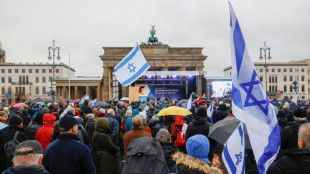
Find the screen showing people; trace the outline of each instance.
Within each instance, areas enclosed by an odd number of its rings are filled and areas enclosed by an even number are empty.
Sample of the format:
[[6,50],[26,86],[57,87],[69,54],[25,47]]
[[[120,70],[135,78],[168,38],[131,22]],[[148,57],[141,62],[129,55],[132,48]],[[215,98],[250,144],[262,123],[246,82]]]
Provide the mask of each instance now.
[[232,82],[230,81],[214,81],[216,82],[212,82],[212,93],[211,97],[214,98],[226,97],[230,97],[231,96],[232,88]]

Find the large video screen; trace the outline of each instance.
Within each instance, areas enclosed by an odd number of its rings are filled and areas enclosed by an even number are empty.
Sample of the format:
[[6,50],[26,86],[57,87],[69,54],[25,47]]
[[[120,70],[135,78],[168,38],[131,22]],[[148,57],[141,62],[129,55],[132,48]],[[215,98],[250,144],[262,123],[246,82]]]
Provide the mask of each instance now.
[[231,95],[232,87],[232,81],[215,81],[211,83],[213,84],[212,85],[211,98],[228,97],[232,96]]

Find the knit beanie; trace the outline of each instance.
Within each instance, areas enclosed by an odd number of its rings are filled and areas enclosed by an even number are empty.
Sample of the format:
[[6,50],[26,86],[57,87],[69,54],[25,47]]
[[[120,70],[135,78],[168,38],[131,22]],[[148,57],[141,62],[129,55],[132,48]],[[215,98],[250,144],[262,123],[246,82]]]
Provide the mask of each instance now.
[[59,122],[59,127],[60,131],[64,132],[69,130],[70,129],[74,127],[74,126],[79,124],[75,117],[66,115],[60,119]]
[[208,157],[209,152],[209,148],[210,146],[208,138],[203,135],[199,134],[197,135],[195,135],[189,138],[186,143],[186,148],[188,155],[189,155],[195,158],[199,158],[199,160],[209,163],[211,163],[207,157]]
[[294,111],[294,116],[300,118],[302,118],[306,117],[307,114],[305,110],[299,107],[297,107]]
[[12,126],[16,126],[15,127],[19,125],[23,122],[23,120],[20,116],[16,115],[11,115],[8,122],[8,125]]
[[137,116],[135,115],[139,115],[139,111],[137,109],[133,109],[132,113],[132,117]]
[[198,109],[198,111],[196,115],[204,118],[205,116],[206,118],[207,113],[206,108],[202,106],[201,105]]

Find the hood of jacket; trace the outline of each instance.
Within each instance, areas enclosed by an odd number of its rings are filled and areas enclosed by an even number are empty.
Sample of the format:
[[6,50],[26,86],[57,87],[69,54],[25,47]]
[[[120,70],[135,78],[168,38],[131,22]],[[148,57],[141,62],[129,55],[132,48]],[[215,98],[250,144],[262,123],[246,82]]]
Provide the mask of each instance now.
[[206,122],[206,119],[202,117],[196,116],[198,117],[196,117],[192,120],[193,124],[193,125],[197,126],[202,124]]
[[215,167],[211,167],[208,163],[201,161],[197,158],[194,158],[186,154],[184,154],[180,152],[176,152],[176,153],[172,155],[173,160],[175,160],[177,165],[183,165],[191,170],[196,170],[203,173],[208,174],[223,174],[223,172],[219,169]]
[[225,104],[221,104],[220,106],[219,104],[218,110],[225,111],[227,110],[225,109],[227,109]]
[[53,115],[49,113],[47,113],[43,115],[43,126],[54,127],[54,122],[56,121],[56,117]]
[[293,122],[291,122],[288,124],[294,131],[298,132],[299,128],[303,123],[307,123],[307,120],[297,120]]
[[98,118],[95,122],[95,131],[101,132],[104,133],[110,133],[110,131],[109,120],[107,118],[103,118],[102,117]]
[[201,106],[198,108],[197,114],[196,115],[204,118],[205,116],[206,118],[207,112],[207,111],[205,107]]

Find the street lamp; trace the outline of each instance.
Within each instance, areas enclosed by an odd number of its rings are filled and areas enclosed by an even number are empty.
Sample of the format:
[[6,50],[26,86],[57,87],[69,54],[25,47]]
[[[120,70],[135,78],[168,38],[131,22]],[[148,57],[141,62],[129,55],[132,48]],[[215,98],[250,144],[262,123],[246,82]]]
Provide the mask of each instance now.
[[[53,71],[53,77],[51,81],[51,88],[50,93],[52,97],[52,102],[56,101],[55,100],[55,93],[53,91],[53,82],[55,78],[55,52],[57,49],[58,53],[57,59],[58,61],[62,58],[59,55],[59,53],[60,47],[56,47],[55,44],[56,41],[54,40],[52,40],[53,44],[53,46],[48,47],[49,53],[48,59],[50,62],[53,58],[53,67],[52,65]],[[53,53],[53,57],[51,57],[51,49]]]
[[[267,68],[266,59],[269,58],[267,59],[271,60],[270,52],[270,48],[266,46],[266,41],[262,42],[264,43],[264,47],[261,47],[260,50],[260,55],[259,59],[262,60],[263,58],[265,59],[265,63],[264,68],[265,66],[265,73],[266,89],[266,96],[267,94]],[[262,51],[264,51],[264,58],[262,55]],[[267,51],[268,53],[268,58],[267,55]]]

